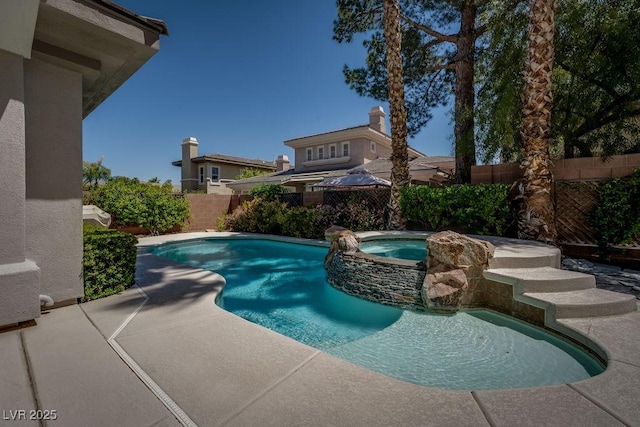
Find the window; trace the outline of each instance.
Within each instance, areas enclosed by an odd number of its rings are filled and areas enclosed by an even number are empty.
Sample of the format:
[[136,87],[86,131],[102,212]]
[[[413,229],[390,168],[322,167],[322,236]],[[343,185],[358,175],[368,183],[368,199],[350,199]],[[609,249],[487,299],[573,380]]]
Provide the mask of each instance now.
[[331,145],[330,146],[330,158],[335,158],[337,154],[336,146],[337,145],[333,144]]
[[211,181],[216,182],[220,181],[219,180],[219,167],[213,166],[211,168]]
[[307,161],[311,161],[312,159],[313,152],[312,148],[307,148],[306,151],[306,159]]
[[376,151],[376,144],[375,142],[371,142],[370,149],[372,153],[375,153]]
[[319,160],[324,159],[324,147],[318,147],[318,158]]
[[344,142],[342,145],[342,154],[345,158],[346,157],[350,155],[350,147],[349,142]]
[[199,183],[202,184],[204,183],[205,174],[205,170],[204,166],[200,166],[199,169]]

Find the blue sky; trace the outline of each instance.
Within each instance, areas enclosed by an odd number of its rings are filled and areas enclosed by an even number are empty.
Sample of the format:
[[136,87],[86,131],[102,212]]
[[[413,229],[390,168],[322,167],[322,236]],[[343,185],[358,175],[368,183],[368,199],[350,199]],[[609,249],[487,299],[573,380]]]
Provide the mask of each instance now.
[[[83,121],[83,158],[89,162],[104,158],[104,165],[112,169],[112,174],[147,179],[154,177],[179,183],[179,169],[170,163],[180,158],[180,144],[185,137],[194,136],[199,140],[199,154],[220,153],[244,157],[272,160],[280,154],[287,154],[293,162],[293,151],[282,143],[288,139],[368,123],[368,110],[381,103],[373,99],[360,97],[345,84],[342,72],[343,65],[358,66],[364,64],[365,52],[360,40],[349,44],[339,44],[332,40],[332,23],[336,16],[336,0],[243,0],[227,1],[115,0],[121,5],[139,14],[165,20],[171,35],[161,38],[160,51],[109,98]],[[419,135],[409,141],[410,145],[428,155],[451,155],[452,127],[447,109],[442,109]],[[383,103],[384,110],[388,113],[388,105]]]

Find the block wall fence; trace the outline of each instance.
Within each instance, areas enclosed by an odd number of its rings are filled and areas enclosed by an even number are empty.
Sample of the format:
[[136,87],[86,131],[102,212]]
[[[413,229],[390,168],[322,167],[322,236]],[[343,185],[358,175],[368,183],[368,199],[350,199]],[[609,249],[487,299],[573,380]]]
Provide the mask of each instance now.
[[[552,170],[555,180],[600,180],[630,175],[635,169],[640,168],[640,153],[613,156],[606,160],[596,157],[554,160]],[[514,163],[472,166],[471,179],[471,184],[492,183],[512,183],[522,177],[522,172],[518,164]]]

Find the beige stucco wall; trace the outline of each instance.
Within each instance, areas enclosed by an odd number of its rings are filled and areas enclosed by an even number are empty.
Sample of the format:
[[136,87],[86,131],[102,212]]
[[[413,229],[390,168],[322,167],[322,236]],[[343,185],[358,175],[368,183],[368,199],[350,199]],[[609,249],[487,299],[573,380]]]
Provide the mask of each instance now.
[[36,262],[42,273],[41,293],[50,296],[57,302],[83,296],[82,260],[82,75],[32,58],[25,66],[26,130],[26,222],[27,256]]
[[[306,159],[306,151],[308,147],[296,148],[294,152],[295,154],[295,166],[296,172],[308,172],[328,170],[345,169],[351,168],[363,164],[370,150],[369,146],[371,142],[367,139],[359,138],[348,140],[350,147],[350,160],[347,162],[341,162],[335,163],[328,159],[330,154],[330,147],[334,143],[326,144],[318,144],[311,146],[313,149],[313,160],[317,160],[317,147],[324,147],[324,158],[329,160],[328,163],[308,166],[305,166]],[[335,144],[337,149],[337,157],[338,161],[342,157],[343,151],[342,145],[345,141],[341,141]]]
[[[232,165],[234,164],[211,162],[201,163],[195,164],[195,176],[198,179],[196,188],[209,194],[216,194],[229,195],[233,194],[233,190],[227,187],[226,188],[226,183],[233,181],[240,174],[242,170],[251,166]],[[211,178],[211,167],[215,166],[219,168],[219,181],[208,181],[207,178]],[[205,175],[204,173],[205,182],[201,184],[199,182],[199,167],[205,167]]]
[[190,159],[196,157],[198,153],[198,142],[194,139],[189,138],[184,140],[181,146],[182,150],[181,182],[183,192],[184,191],[198,190],[197,169],[197,165],[193,163]]
[[40,310],[38,297],[40,289],[40,271],[36,264],[26,257],[25,212],[26,206],[25,199],[26,183],[24,175],[25,159],[25,130],[26,126],[24,90],[24,61],[21,56],[0,50],[0,69],[2,73],[0,80],[0,146],[2,150],[0,157],[0,229],[0,326],[32,319],[39,316]]

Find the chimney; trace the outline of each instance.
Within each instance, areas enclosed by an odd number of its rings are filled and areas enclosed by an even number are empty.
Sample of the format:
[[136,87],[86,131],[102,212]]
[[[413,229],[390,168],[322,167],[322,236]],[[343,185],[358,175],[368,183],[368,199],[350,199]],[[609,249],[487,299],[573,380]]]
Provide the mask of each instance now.
[[190,160],[198,156],[198,140],[194,137],[190,137],[184,139],[181,145],[182,149],[182,156],[181,179],[183,191],[188,190],[194,190],[198,188],[197,165]]
[[281,172],[288,171],[290,168],[290,162],[287,155],[279,155],[276,161],[276,170],[277,172]]
[[385,116],[386,116],[382,107],[380,106],[376,106],[371,109],[369,113],[369,126],[374,129],[386,135]]

